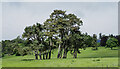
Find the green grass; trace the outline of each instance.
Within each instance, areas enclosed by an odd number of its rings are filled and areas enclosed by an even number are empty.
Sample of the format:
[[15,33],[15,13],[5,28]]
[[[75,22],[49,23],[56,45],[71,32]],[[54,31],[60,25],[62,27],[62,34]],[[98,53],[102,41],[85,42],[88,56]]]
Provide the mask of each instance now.
[[5,56],[2,60],[2,67],[108,67],[106,66],[111,67],[118,67],[118,50],[111,50],[108,48],[105,49],[104,47],[99,47],[98,50],[94,51],[90,49],[92,48],[88,48],[85,50],[81,50],[81,54],[76,55],[79,57],[76,59],[71,57],[73,57],[73,55],[71,55],[68,51],[67,59],[57,59],[57,50],[52,51],[54,52],[54,54],[53,52],[52,57],[49,61],[48,59],[46,60],[34,60],[34,56],[33,55],[21,56]]
[[2,66],[2,58],[0,58],[0,69]]

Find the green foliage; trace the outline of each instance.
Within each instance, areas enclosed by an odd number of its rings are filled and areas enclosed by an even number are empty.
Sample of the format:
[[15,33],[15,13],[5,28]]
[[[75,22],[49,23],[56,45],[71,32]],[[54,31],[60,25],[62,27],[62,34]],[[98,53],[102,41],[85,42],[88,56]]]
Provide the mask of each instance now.
[[111,37],[107,40],[106,45],[107,43],[106,47],[108,47],[112,49],[114,47],[115,47],[119,46],[118,41],[116,38],[112,37]]
[[21,39],[19,35],[18,37],[12,40],[8,40],[2,41],[2,54],[5,55],[3,54],[14,55],[15,54],[17,56],[27,55],[29,51],[28,50],[29,47],[26,45],[26,40],[23,40],[22,37]]

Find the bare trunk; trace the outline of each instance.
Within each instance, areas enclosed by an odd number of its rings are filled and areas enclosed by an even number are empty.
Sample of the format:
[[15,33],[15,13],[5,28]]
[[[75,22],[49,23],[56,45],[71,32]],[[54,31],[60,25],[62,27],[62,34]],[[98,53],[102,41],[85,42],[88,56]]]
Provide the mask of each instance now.
[[52,42],[52,37],[50,37],[50,50],[49,55],[49,59],[51,59],[51,54]]
[[61,39],[62,43],[59,44],[58,53],[58,54],[57,58],[61,58],[62,56],[62,51],[63,39],[63,31],[61,31]]
[[63,58],[67,58],[67,49],[65,47],[64,50]]
[[42,60],[41,53],[40,51],[39,54],[40,60]]
[[60,44],[59,43],[58,54],[57,58],[61,58],[62,56],[62,49]]
[[60,56],[60,49],[61,45],[59,43],[58,54],[57,58],[61,57]]
[[73,58],[77,58],[77,48],[74,48]]
[[44,57],[45,54],[43,54],[43,59],[45,59],[45,55]]
[[48,51],[46,54],[46,59],[48,59]]
[[37,51],[33,52],[35,53],[35,59],[38,59],[38,52]]
[[49,55],[49,59],[51,59],[51,51],[50,49]]
[[60,50],[60,58],[62,58],[62,47]]

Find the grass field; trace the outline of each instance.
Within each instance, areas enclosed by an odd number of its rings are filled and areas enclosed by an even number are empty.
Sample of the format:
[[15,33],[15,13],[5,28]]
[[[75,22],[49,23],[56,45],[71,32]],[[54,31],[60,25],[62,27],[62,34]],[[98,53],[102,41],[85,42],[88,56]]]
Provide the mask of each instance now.
[[108,48],[105,49],[104,47],[99,47],[98,50],[94,51],[90,49],[92,48],[88,48],[85,50],[81,50],[81,54],[76,55],[79,57],[77,59],[73,58],[72,57],[74,56],[69,53],[68,54],[67,59],[57,59],[57,50],[52,51],[55,53],[52,54],[52,58],[49,60],[50,59],[44,60],[34,60],[34,55],[20,56],[7,56],[3,57],[2,62],[2,67],[118,67],[118,50],[116,49],[112,50]]
[[0,69],[2,66],[2,58],[0,58]]

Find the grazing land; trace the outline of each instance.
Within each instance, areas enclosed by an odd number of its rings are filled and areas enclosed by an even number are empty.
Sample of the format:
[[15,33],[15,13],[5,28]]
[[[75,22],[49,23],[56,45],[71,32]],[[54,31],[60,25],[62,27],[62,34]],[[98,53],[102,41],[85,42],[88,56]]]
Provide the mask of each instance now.
[[70,54],[70,52],[68,52],[67,57],[66,59],[60,58],[62,59],[57,59],[57,56],[56,56],[58,52],[57,49],[54,50],[52,54],[52,58],[51,59],[41,60],[35,60],[35,59],[34,55],[18,56],[7,56],[3,57],[2,62],[2,67],[118,67],[118,50],[116,46],[112,51],[110,48],[100,47],[98,47],[98,50],[91,50],[91,47],[87,47],[89,48],[86,48],[86,50],[81,50],[81,54],[77,54],[77,58],[73,58],[73,55]]

